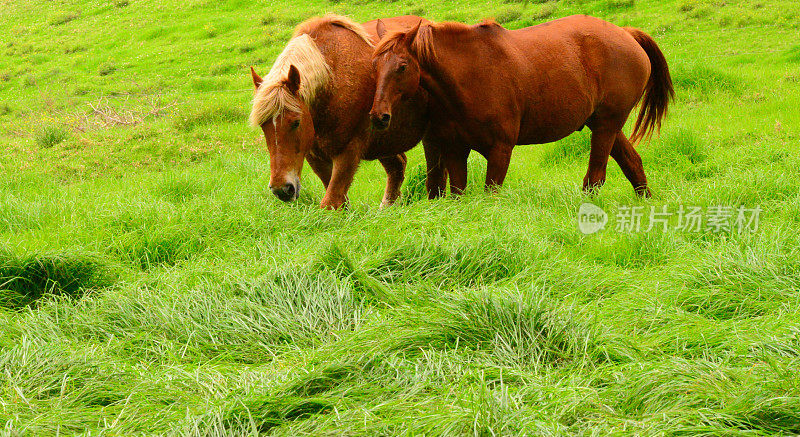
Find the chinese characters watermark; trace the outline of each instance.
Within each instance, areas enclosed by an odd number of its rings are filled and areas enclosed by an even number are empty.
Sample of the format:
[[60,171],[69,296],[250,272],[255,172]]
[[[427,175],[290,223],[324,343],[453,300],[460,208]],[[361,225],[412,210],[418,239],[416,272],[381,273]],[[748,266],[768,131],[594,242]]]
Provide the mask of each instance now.
[[[664,205],[660,206],[619,206],[613,217],[615,231],[625,233],[652,232],[652,231],[665,232],[671,229],[683,232],[695,233],[704,232],[714,233],[747,232],[754,232],[758,230],[762,210],[761,206],[749,207],[744,206],[714,205],[706,207],[680,205],[673,207]],[[604,229],[609,220],[609,216],[602,208],[590,203],[583,203],[580,207],[578,213],[578,226],[580,231],[585,234],[592,234]]]

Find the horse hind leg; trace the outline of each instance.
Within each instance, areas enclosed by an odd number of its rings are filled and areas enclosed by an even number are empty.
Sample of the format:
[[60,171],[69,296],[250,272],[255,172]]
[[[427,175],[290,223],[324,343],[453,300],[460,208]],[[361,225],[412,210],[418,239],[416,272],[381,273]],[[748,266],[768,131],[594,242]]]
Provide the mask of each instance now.
[[497,145],[487,154],[487,169],[485,181],[485,190],[488,192],[495,191],[502,186],[508,170],[513,149],[513,146]]
[[620,130],[617,134],[612,148],[610,154],[619,165],[623,173],[632,185],[637,195],[644,197],[650,197],[650,191],[647,185],[647,179],[644,170],[641,158],[626,136]]
[[380,205],[381,208],[392,205],[401,195],[401,187],[404,180],[407,161],[405,154],[402,153],[394,156],[379,159],[387,174],[387,183],[384,195]]
[[583,181],[583,191],[590,192],[597,189],[603,185],[605,181],[608,159],[620,128],[612,129],[596,126],[592,131],[590,155],[588,169]]

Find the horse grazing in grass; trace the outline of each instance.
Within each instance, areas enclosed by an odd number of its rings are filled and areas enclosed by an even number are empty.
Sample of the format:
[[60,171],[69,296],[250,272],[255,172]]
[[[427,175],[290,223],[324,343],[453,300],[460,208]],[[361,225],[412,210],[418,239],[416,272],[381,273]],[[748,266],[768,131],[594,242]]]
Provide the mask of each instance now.
[[[384,132],[371,129],[368,112],[376,87],[371,61],[374,44],[378,41],[375,21],[361,25],[341,16],[331,15],[308,20],[297,27],[293,37],[276,60],[269,74],[262,79],[251,67],[251,74],[256,89],[250,117],[251,124],[262,127],[270,154],[270,190],[283,201],[297,200],[300,189],[300,175],[305,160],[322,181],[326,191],[320,207],[334,209],[346,204],[348,191],[360,161],[378,159],[386,170],[388,178],[382,205],[389,205],[398,198],[404,177],[406,162],[404,152],[418,144],[427,126],[427,95],[422,91],[411,94],[409,98],[398,104],[396,112],[396,124]],[[394,29],[407,29],[421,21],[420,17],[406,16],[383,20]]]
[[[463,192],[466,184],[467,158],[471,148],[487,158],[486,187],[503,185],[514,145],[553,142],[587,126],[592,130],[589,166],[582,186],[587,191],[604,183],[609,154],[614,158],[639,195],[650,196],[641,159],[632,145],[659,128],[674,92],[666,60],[653,39],[641,30],[620,27],[590,16],[571,16],[528,28],[510,31],[489,20],[470,27],[460,23],[420,23],[409,30],[397,32],[379,32],[382,39],[374,51],[373,62],[377,75],[377,89],[371,111],[372,120],[390,120],[397,105],[421,87],[429,92],[431,121],[426,136],[426,157],[429,164],[438,162],[447,169],[453,193]],[[447,174],[433,166],[434,171],[429,171],[428,189],[430,198],[439,194],[445,189]],[[621,131],[630,113],[641,99],[642,104],[630,142]]]

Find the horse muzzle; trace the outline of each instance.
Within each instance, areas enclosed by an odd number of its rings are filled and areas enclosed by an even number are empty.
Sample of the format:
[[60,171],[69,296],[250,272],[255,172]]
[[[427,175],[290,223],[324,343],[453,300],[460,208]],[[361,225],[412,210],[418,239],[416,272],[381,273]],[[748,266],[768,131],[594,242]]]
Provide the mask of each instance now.
[[270,186],[272,193],[281,200],[285,202],[290,202],[295,200],[299,197],[299,193],[301,188],[299,182],[295,183],[289,182],[277,187]]
[[370,116],[373,127],[379,130],[384,130],[388,128],[391,120],[391,114],[387,113],[383,113],[379,114],[370,114]]

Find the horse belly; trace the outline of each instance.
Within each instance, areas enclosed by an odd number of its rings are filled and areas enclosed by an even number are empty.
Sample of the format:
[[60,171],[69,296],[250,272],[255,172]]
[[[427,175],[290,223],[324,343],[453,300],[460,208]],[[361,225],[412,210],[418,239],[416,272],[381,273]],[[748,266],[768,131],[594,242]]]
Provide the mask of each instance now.
[[539,144],[559,140],[582,128],[595,109],[595,104],[598,99],[596,87],[593,80],[589,78],[577,54],[569,52],[564,47],[554,47],[547,56],[520,59],[521,70],[526,73],[519,85],[517,102],[522,107],[518,144]]
[[384,131],[372,131],[369,136],[369,143],[363,155],[363,159],[368,160],[373,160],[396,155],[406,152],[416,146],[422,138],[423,130],[413,129],[391,129]]
[[517,143],[521,145],[547,143],[559,140],[574,132],[582,129],[593,112],[593,108],[589,100],[577,95],[566,95],[559,97],[554,97],[538,101],[526,112],[521,121],[519,136]]

